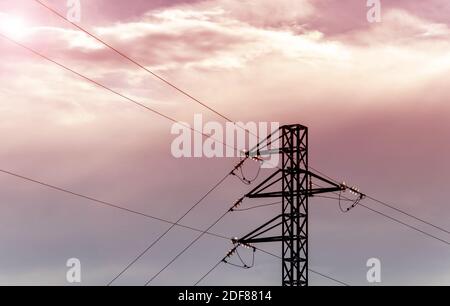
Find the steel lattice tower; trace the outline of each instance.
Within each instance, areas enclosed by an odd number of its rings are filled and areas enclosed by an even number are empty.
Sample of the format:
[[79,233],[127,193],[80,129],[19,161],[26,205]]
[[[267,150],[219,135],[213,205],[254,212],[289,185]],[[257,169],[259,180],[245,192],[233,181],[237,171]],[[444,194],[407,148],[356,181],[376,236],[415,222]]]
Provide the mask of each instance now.
[[293,126],[285,126],[281,127],[282,155],[282,234],[283,238],[282,243],[282,284],[295,286],[307,284],[308,274],[308,198],[307,193],[309,184],[308,169],[308,132],[307,128],[299,125]]
[[[345,186],[337,184],[310,171],[308,167],[308,128],[299,124],[282,126],[279,130],[280,148],[273,150],[260,150],[259,146],[248,153],[250,157],[254,157],[272,154],[280,154],[282,166],[246,195],[247,198],[281,198],[282,204],[281,214],[275,217],[240,239],[234,240],[236,244],[248,245],[269,242],[282,242],[282,286],[308,286],[308,199],[316,194],[343,190]],[[322,183],[326,183],[329,187],[312,188],[312,179],[316,179]],[[274,235],[266,237],[260,237],[266,233],[271,232],[281,226],[281,235]]]

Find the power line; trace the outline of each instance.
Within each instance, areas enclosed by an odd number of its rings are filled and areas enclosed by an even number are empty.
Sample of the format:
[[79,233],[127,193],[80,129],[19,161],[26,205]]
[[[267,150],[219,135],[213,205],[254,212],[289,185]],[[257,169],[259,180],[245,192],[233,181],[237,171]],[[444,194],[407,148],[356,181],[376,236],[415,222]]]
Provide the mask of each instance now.
[[369,210],[382,216],[391,220],[407,227],[423,234],[431,238],[441,242],[447,245],[450,245],[450,242],[447,241],[433,235],[427,232],[417,228],[388,215],[376,210],[369,207],[365,205],[360,203],[359,206],[363,207]]
[[226,175],[220,180],[206,193],[188,210],[173,224],[163,233],[159,236],[143,251],[135,258],[111,280],[108,284],[109,286],[122,275],[134,264],[143,256],[148,252],[167,234],[185,217],[196,207],[210,194],[224,182],[228,178],[231,172]]
[[[346,286],[350,286],[350,285],[346,283],[328,275],[319,272],[312,269],[307,270],[322,277],[333,281],[339,284]],[[220,264],[224,262],[224,259],[222,259],[218,262],[193,285],[196,286],[200,283],[217,268]],[[282,259],[281,257],[277,255],[259,248],[252,246],[254,249],[278,259]]]
[[[223,235],[213,233],[209,232],[209,229],[219,222],[225,215],[225,214],[217,221],[211,226],[206,230],[201,230],[188,226],[183,225],[178,223],[180,221],[174,222],[170,221],[143,213],[133,210],[108,202],[100,200],[65,189],[27,177],[6,170],[0,169],[0,172],[30,182],[52,189],[61,192],[65,193],[91,201],[100,204],[138,215],[142,216],[163,222],[178,226],[184,228],[199,232],[202,234],[194,241],[180,254],[170,263],[172,263],[183,253],[197,241],[202,235],[207,234],[222,239],[229,240],[229,238]],[[258,248],[255,248],[262,252],[274,256],[278,257],[273,254]],[[321,276],[328,278],[340,282],[340,281],[331,278],[324,275]],[[311,272],[322,275],[318,272],[310,270]],[[160,273],[169,266],[167,265]]]
[[236,254],[241,262],[242,264],[241,268],[248,269],[252,268],[254,266],[255,262],[255,253],[256,249],[253,248],[252,257],[252,263],[249,265],[245,262],[239,253],[238,249],[236,249]]
[[[206,233],[202,233],[188,245],[180,252],[165,266],[157,273],[149,279],[145,285],[146,286],[149,284],[173,263],[191,247]],[[151,249],[170,229],[166,232],[154,242],[142,252],[117,276],[107,285],[110,285],[127,270]],[[231,208],[225,213],[208,228],[205,230],[208,231],[213,227],[221,220],[231,211],[235,211],[235,207],[238,207],[242,201],[242,198],[236,202],[232,208]],[[247,158],[245,158],[228,174],[223,179],[223,180],[230,175],[234,175],[234,171],[240,168]],[[197,202],[180,220],[186,216],[198,203]],[[273,203],[269,205],[274,205]]]
[[[68,71],[78,76],[127,100],[156,114],[165,118],[173,122],[181,124],[176,120],[139,102],[120,93],[94,80],[89,78],[62,64],[44,55],[37,51],[14,40],[0,33],[3,38],[21,47],[46,60],[51,62]],[[159,241],[176,225],[179,220],[161,235],[154,241],[129,264],[111,281],[107,284],[110,285],[119,277],[124,273],[147,252]],[[210,137],[226,146],[233,148],[233,150],[238,151],[238,149],[214,138],[210,136],[187,125],[185,126],[193,131],[198,133],[206,137]],[[210,190],[205,197],[222,183],[229,175],[234,173],[234,171],[229,173],[215,185],[214,189]],[[204,197],[199,201],[192,207],[182,216],[180,220],[186,216],[193,209],[204,199]],[[247,159],[241,160],[240,165]],[[206,232],[201,235],[202,237]],[[237,168],[233,169],[236,170]]]
[[[64,69],[90,82],[131,102],[150,111],[171,121],[176,123],[180,123],[178,121],[141,103],[118,92],[94,80],[89,78],[62,64],[46,56],[35,50],[0,33],[0,36],[9,41],[21,47],[46,60],[51,62]],[[131,265],[141,258],[145,253],[153,247],[156,243],[158,241],[170,231],[173,227],[172,226],[169,230],[162,234],[160,238],[158,237],[157,241],[152,243],[150,247],[143,252],[130,264],[117,276],[110,282],[110,284],[127,270],[131,267]],[[186,126],[187,128],[204,136],[214,138],[208,135],[189,126]],[[226,146],[233,148],[233,150],[238,151],[236,148],[216,139],[215,140],[221,143]],[[244,159],[238,164],[242,164],[246,159]],[[223,178],[217,186],[221,184],[224,180]],[[202,232],[202,236],[207,233],[206,232]],[[194,207],[200,203],[199,201]],[[228,175],[235,172],[232,172],[226,175]],[[189,210],[190,212],[193,208]]]
[[[73,22],[68,19],[62,14],[57,11],[48,5],[39,0],[33,0],[37,3],[48,10],[55,15],[84,33],[102,44],[114,52],[132,63],[153,76],[172,88],[193,101],[199,104],[220,117],[232,123],[250,135],[256,136],[258,140],[260,139],[258,135],[250,131],[246,128],[238,125],[236,121],[221,113],[194,96],[168,80],[141,64],[136,60],[127,55],[123,52],[114,47],[96,35],[79,25]],[[270,145],[267,143],[267,147]],[[270,141],[272,142],[272,138]]]
[[[1,169],[0,168],[0,172],[26,181],[46,187],[57,191],[88,200],[92,202],[96,203],[130,213],[142,216],[169,224],[201,233],[201,237],[202,235],[207,234],[211,236],[229,241],[230,239],[224,235],[209,232],[209,230],[212,226],[206,230],[202,230],[189,226],[184,225],[177,223],[181,220],[174,222],[164,219],[147,214],[111,203],[78,193],[40,181],[12,172]],[[257,249],[262,252],[273,256],[277,256],[268,252],[257,248]],[[223,218],[222,216],[213,226]],[[190,245],[192,245],[196,242],[194,242]]]
[[[382,216],[400,224],[414,230],[423,234],[429,237],[438,241],[442,242],[447,245],[450,245],[450,242],[449,242],[431,234],[427,232],[416,227],[406,223],[398,219],[393,217],[374,209],[367,206],[359,202],[358,205],[368,210],[378,214]],[[349,200],[351,201],[352,200],[344,196],[342,196],[345,200]],[[322,186],[315,184],[316,185],[320,187]]]
[[[407,227],[423,234],[429,237],[437,240],[446,244],[446,245],[450,245],[450,242],[447,241],[437,237],[425,231],[415,227],[395,218],[381,212],[377,210],[371,208],[358,202],[358,206],[364,207],[365,208],[371,211],[387,218],[391,220]],[[352,200],[344,196],[340,196],[346,200]],[[323,187],[315,183],[313,183],[313,184],[319,187]],[[335,192],[332,193],[336,194]]]
[[175,119],[144,104],[136,100],[118,92],[111,88],[82,74],[74,70],[63,64],[58,62],[43,54],[1,33],[0,32],[0,37],[1,37],[16,45],[21,47],[38,56],[58,66],[63,69],[72,73],[83,79],[96,85],[142,108],[147,110],[172,122],[183,126],[194,132],[199,134],[207,138],[210,138],[232,149],[236,152],[240,152],[237,148],[226,143],[201,131],[199,131],[188,125]]
[[[322,196],[318,195],[314,195],[313,198],[322,198],[329,199],[338,200],[340,199],[336,197]],[[341,201],[345,201],[354,202],[354,200],[342,198]]]
[[[432,223],[426,220],[406,211],[396,207],[384,201],[379,200],[372,196],[365,194],[364,194],[366,198],[367,198],[377,203],[396,211],[418,221],[430,226],[443,232],[447,234],[450,234],[450,230],[448,230],[442,227]],[[339,183],[340,182],[335,179],[312,167],[309,167],[312,169],[316,172],[339,184]]]
[[[92,37],[120,55],[130,61],[181,93],[228,121],[232,121],[232,120],[203,103],[185,91],[148,69],[131,58],[113,47],[93,34],[74,23],[69,21],[65,17],[42,2],[38,0],[35,1],[55,14],[73,25],[88,35]],[[133,103],[169,120],[175,122],[179,122],[174,119],[153,109],[122,94],[71,69],[21,44],[2,35],[3,37],[45,59],[50,61],[67,70],[119,96],[128,100]],[[379,203],[404,214],[417,220],[434,227],[447,233],[450,233],[450,232],[442,228],[415,216],[412,215],[383,202],[370,197],[373,200]],[[158,241],[180,221],[178,220],[161,236],[154,243],[158,242]],[[186,216],[199,202],[198,202],[185,214],[181,218],[180,220]],[[445,241],[431,235],[429,236],[436,238],[441,241],[445,242]],[[228,174],[223,180],[219,182],[217,186],[221,184]],[[210,137],[209,135],[199,132],[205,136]],[[193,129],[189,127],[192,131],[197,131]],[[417,230],[416,228],[409,226],[410,227]],[[425,233],[425,232],[419,230],[420,232]],[[150,247],[150,248],[154,245],[153,243]],[[406,225],[403,221],[402,224]],[[363,205],[363,207],[369,208]]]
[[334,182],[338,184],[342,183],[333,178],[320,171],[317,169],[316,169],[309,165],[308,167],[314,171],[325,177]]
[[140,68],[180,93],[185,96],[222,118],[234,124],[248,133],[256,136],[247,129],[240,126],[234,121],[227,116],[216,110],[208,105],[173,83],[149,69],[132,58],[105,41],[91,32],[87,30],[79,25],[69,20],[63,15],[48,5],[39,0],[33,0],[57,16],[78,29],[79,30],[91,37],[127,60]]
[[134,64],[143,70],[150,74],[188,98],[204,107],[220,117],[232,123],[239,128],[246,132],[247,134],[255,136],[259,140],[259,136],[246,128],[238,125],[236,121],[221,113],[187,92],[168,80],[164,78],[148,68],[141,64],[136,60],[127,55],[91,32],[87,30],[79,25],[69,20],[63,15],[48,5],[39,0],[33,0],[48,10],[52,13],[65,21],[102,44],[113,51],[117,54]]
[[[234,124],[248,133],[257,137],[258,141],[260,140],[259,136],[253,133],[247,129],[240,126],[234,121],[211,108],[194,97],[185,91],[176,86],[172,83],[158,75],[117,49],[82,27],[71,21],[61,14],[49,6],[38,0],[33,0],[56,15],[77,28],[81,31],[103,44],[115,52],[151,74],[170,86],[218,115],[224,119]],[[55,61],[33,49],[18,42],[0,33],[0,36],[17,45],[28,50],[36,55],[45,59],[59,66],[64,69],[69,71],[84,79],[113,93],[131,102],[167,119],[175,123],[181,124],[194,132],[196,132],[208,138],[211,138],[227,147],[231,148],[236,152],[244,153],[246,157],[245,151],[239,150],[235,147],[216,139],[210,135],[206,134],[180,122],[135,100],[128,97],[106,86],[75,71],[60,63]],[[260,167],[257,174],[254,179],[245,181],[249,182],[255,180],[259,173]]]
[[224,213],[213,223],[192,241],[180,252],[167,264],[159,271],[148,280],[145,284],[146,287],[148,285],[157,277],[165,270],[183,254],[191,247],[201,238],[205,235],[204,234],[212,228],[230,212],[230,210],[228,210]]
[[210,274],[222,263],[223,263],[223,259],[222,259],[218,262],[205,274],[193,285],[196,286],[204,279]]
[[[141,103],[118,92],[94,80],[89,78],[78,72],[60,63],[55,61],[48,57],[35,50],[16,41],[0,33],[0,36],[9,41],[23,48],[44,59],[86,80],[92,83],[133,103],[160,116],[161,116],[175,123],[183,124],[172,118]],[[189,129],[202,135],[206,137],[210,137],[215,140],[224,145],[231,148],[237,152],[238,149],[212,137],[187,125],[184,125]],[[128,269],[132,265],[128,265],[113,281]],[[162,237],[158,237],[158,241],[170,231],[174,227],[171,227],[167,232],[163,233]],[[135,260],[137,260],[146,252],[144,252]],[[221,184],[225,180],[223,179],[217,186]],[[240,164],[247,159],[243,159],[239,164]],[[157,241],[148,248],[150,249]],[[194,206],[194,207],[198,205],[201,201]],[[190,212],[193,208],[189,210]]]
[[[88,200],[94,203],[113,208],[130,213],[148,218],[176,226],[194,231],[203,233],[205,231],[193,227],[184,225],[151,215],[144,213],[131,209],[109,202],[101,200],[72,191],[50,184],[28,177],[6,170],[0,169],[0,172],[20,179],[49,188],[57,191]],[[206,234],[220,238],[224,239],[229,240],[229,238],[215,233],[207,232]]]
[[361,194],[359,194],[358,198],[357,198],[351,202],[353,203],[348,207],[344,209],[341,202],[346,201],[350,201],[342,198],[342,191],[339,191],[338,205],[341,212],[344,213],[348,213],[354,208],[359,205],[361,201],[365,198],[365,195]]
[[[100,42],[123,57],[127,59],[165,83],[184,95],[223,118],[228,121],[236,123],[227,117],[205,104],[177,86],[148,69],[131,58],[113,47],[93,34],[74,23],[67,20],[64,16],[38,0],[34,1],[38,3],[60,17],[69,22],[83,32]],[[3,37],[45,59],[50,61],[67,70],[113,93],[153,112],[156,114],[174,122],[179,123],[176,120],[145,105],[115,91],[107,87],[102,84],[84,76],[73,70],[23,45],[0,34]],[[368,196],[371,200],[404,214],[414,219],[424,223],[442,231],[450,235],[450,231],[447,230],[423,219],[415,216],[400,209],[394,207],[382,201],[380,201],[372,197]],[[211,137],[188,126],[186,126],[195,132],[198,132],[207,137]],[[441,241],[445,242],[445,241],[431,235],[433,237]],[[410,226],[410,227],[424,233],[425,232]],[[367,208],[365,205],[360,205],[362,206]],[[409,226],[402,222],[400,222],[403,224]],[[176,224],[173,224],[172,228]],[[248,132],[245,128],[244,130]]]
[[337,279],[324,274],[311,269],[307,269],[311,272],[324,278],[331,280],[344,286],[350,286],[350,285],[341,281],[337,280]]
[[[40,181],[9,171],[4,170],[0,168],[0,172],[26,181],[46,187],[57,191],[88,200],[92,202],[96,203],[130,213],[142,216],[169,224],[201,233],[201,237],[202,235],[207,234],[211,236],[229,241],[230,239],[224,235],[209,232],[209,229],[219,222],[222,217],[209,228],[206,230],[202,230],[189,226],[184,225],[177,223],[181,220],[174,222],[164,219],[147,214],[111,203],[78,193]],[[261,249],[256,248],[262,252],[273,256],[277,256]],[[189,247],[195,243],[194,241]]]
[[255,209],[260,208],[276,205],[281,203],[283,202],[279,201],[278,202],[263,204],[250,207],[247,208],[237,209],[232,210],[238,212],[242,211],[246,211]]
[[[130,213],[146,217],[155,220],[170,224],[173,226],[176,226],[198,232],[200,232],[202,235],[207,234],[211,236],[229,241],[230,239],[224,235],[209,232],[209,229],[205,230],[201,230],[190,226],[183,225],[178,223],[180,221],[174,222],[147,214],[111,203],[78,193],[40,181],[12,172],[1,169],[0,168],[0,172],[23,180],[46,187],[63,193],[69,194],[73,196],[79,197],[90,201],[96,203]],[[277,257],[278,256],[261,249],[257,248],[256,249],[264,253]],[[310,272],[316,273],[314,270]],[[324,277],[329,278],[324,275]]]
[[366,197],[382,205],[392,209],[405,215],[416,220],[428,225],[434,228],[442,231],[448,234],[450,234],[450,231],[445,229],[442,227],[434,224],[423,219],[413,215],[407,212],[393,206],[387,203],[372,197],[366,195]]
[[[308,268],[308,271],[333,281],[345,286],[350,286],[350,285],[346,283],[335,278],[320,272],[316,271],[312,269]],[[252,246],[252,247],[261,252],[271,256],[275,257],[279,259],[282,259],[282,257],[267,251],[257,247]]]

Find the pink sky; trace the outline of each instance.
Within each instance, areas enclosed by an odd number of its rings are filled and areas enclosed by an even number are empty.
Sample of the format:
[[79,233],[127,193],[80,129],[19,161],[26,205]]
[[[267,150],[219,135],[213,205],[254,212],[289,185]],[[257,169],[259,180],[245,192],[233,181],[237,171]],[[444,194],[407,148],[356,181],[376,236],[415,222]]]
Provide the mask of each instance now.
[[[312,165],[334,177],[358,185],[365,192],[445,227],[450,223],[446,183],[450,178],[450,115],[448,78],[450,70],[450,3],[445,0],[415,1],[382,1],[382,23],[367,23],[365,1],[262,0],[256,1],[220,0],[201,1],[83,0],[81,24],[137,60],[236,121],[279,121],[283,123],[300,123],[310,127],[310,157]],[[138,108],[0,39],[0,136],[2,140],[0,167],[156,215],[174,220],[231,167],[235,160],[175,159],[170,155],[170,122]],[[166,225],[94,206],[0,174],[0,193],[4,196],[0,218],[0,242],[4,247],[0,255],[0,284],[64,284],[66,258],[77,257],[86,263],[85,284],[105,284],[133,257],[165,229]],[[347,215],[341,215],[335,202],[315,200],[311,205],[311,267],[353,284],[365,283],[366,258],[379,257],[385,265],[384,284],[450,284],[448,248],[363,210],[355,210]],[[210,120],[221,120],[62,21],[30,0],[0,1],[0,19],[23,19],[24,25],[8,32],[22,42],[86,75],[180,120],[191,122],[195,113],[203,113]],[[191,284],[229,249],[222,241],[206,238],[160,278],[156,284]],[[176,230],[121,280],[122,284],[141,284],[193,237],[193,232]],[[280,263],[260,254],[257,268],[242,273],[227,267],[220,268],[207,281],[211,284],[279,284]],[[248,188],[231,179],[184,222],[202,228],[206,226]],[[231,237],[245,233],[275,212],[270,210],[228,217],[215,230]],[[62,1],[47,1],[64,14],[66,9]],[[329,284],[318,278],[312,278],[312,284]]]

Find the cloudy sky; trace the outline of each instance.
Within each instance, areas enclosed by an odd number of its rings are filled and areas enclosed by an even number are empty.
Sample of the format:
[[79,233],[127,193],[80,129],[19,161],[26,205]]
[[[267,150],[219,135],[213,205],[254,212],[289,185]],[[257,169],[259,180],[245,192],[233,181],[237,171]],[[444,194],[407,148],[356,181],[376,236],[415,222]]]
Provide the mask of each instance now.
[[[450,72],[450,2],[446,0],[415,1],[399,0],[382,1],[381,23],[368,23],[366,1],[356,0],[209,0],[205,1],[131,0],[81,0],[81,19],[78,23],[235,121],[272,121],[304,124],[310,128],[310,164],[341,181],[356,185],[364,192],[449,230],[450,214],[447,198],[450,175],[450,114],[448,77]],[[138,107],[59,68],[0,38],[0,168],[169,220],[176,220],[239,160],[230,158],[174,158],[170,152],[172,123]],[[0,284],[41,285],[51,284],[66,285],[66,260],[75,256],[82,262],[82,285],[105,285],[169,225],[120,211],[0,174]],[[342,215],[335,200],[313,199],[310,204],[310,268],[353,285],[366,285],[366,260],[374,256],[382,262],[382,285],[414,284],[450,285],[450,249],[444,244],[359,207]],[[32,0],[0,1],[0,32],[85,75],[178,120],[192,122],[194,114],[223,123],[222,119],[202,108],[41,7]],[[151,283],[157,285],[192,285],[226,253],[232,243],[206,236]],[[191,241],[197,233],[183,229],[175,229],[115,283],[141,286]],[[202,283],[213,285],[280,285],[281,265],[277,259],[257,252],[254,269],[244,270],[222,265]],[[249,188],[232,177],[183,220],[183,224],[205,229]],[[279,206],[228,215],[212,231],[231,237],[243,235],[280,210]],[[363,203],[450,242],[450,236],[367,200]],[[63,0],[45,2],[65,15],[68,10]],[[311,285],[335,285],[330,281],[311,274]],[[280,245],[268,245],[263,248],[279,255]],[[256,169],[251,162],[243,169],[251,176]],[[247,201],[243,205],[255,205],[263,202]],[[272,170],[262,170],[260,180]]]

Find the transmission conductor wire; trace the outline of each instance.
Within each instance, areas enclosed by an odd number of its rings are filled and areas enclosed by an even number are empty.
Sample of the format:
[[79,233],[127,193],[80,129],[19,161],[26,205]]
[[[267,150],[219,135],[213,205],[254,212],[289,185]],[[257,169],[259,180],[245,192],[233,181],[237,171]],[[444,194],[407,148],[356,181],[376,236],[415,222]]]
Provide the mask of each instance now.
[[[206,108],[212,112],[226,120],[231,122],[238,126],[234,121],[202,102],[188,93],[144,66],[106,42],[82,27],[73,22],[69,21],[66,17],[61,14],[41,1],[39,0],[34,0],[39,4],[67,22],[71,24],[78,29],[96,40],[139,67],[174,89],[182,94]],[[412,218],[442,231],[450,235],[450,231],[443,228],[416,216],[413,215],[377,199],[370,196],[366,197],[376,202],[406,215]],[[324,176],[336,182],[336,180],[312,167],[309,167]],[[246,129],[243,129],[248,133],[250,132]],[[364,207],[366,206],[360,205]],[[208,135],[205,136],[209,137]]]
[[258,135],[248,130],[248,129],[237,124],[237,122],[222,114],[193,96],[186,91],[182,89],[166,79],[147,68],[121,51],[111,45],[94,34],[84,28],[68,19],[63,15],[48,5],[39,0],[33,0],[38,4],[50,11],[52,13],[70,24],[87,35],[91,37],[102,44],[116,53],[150,74],[182,94],[197,103],[209,110],[220,117],[232,123],[247,133],[247,134],[255,136],[259,139]]
[[[318,275],[329,280],[331,280],[335,282],[344,286],[350,286],[350,285],[335,278],[319,272],[312,269],[308,268],[308,271]],[[225,257],[218,262],[193,285],[196,286],[200,283],[217,268],[224,262]],[[252,246],[254,249],[271,256],[281,260],[283,258],[270,252],[264,250],[257,247]]]
[[[138,66],[181,93],[224,119],[233,123],[238,126],[234,121],[223,115],[200,101],[194,97],[160,76],[145,67],[110,45],[93,34],[67,19],[62,15],[50,7],[39,0],[34,1],[38,3],[74,26],[80,30],[103,44],[120,55]],[[32,49],[24,45],[1,34],[0,35],[4,38],[16,44],[41,57],[77,75],[82,78],[95,84],[127,100],[171,121],[178,123],[180,123],[172,118],[147,106],[128,97],[102,84],[79,73],[55,61]],[[200,133],[204,136],[209,138],[210,136],[196,130],[189,126],[185,126],[193,131]],[[169,230],[176,225],[178,221],[173,224]],[[250,133],[247,129],[243,129],[248,133]],[[232,149],[236,150],[238,149],[234,148]],[[223,143],[221,144],[228,145]]]
[[397,219],[381,212],[360,203],[359,206],[363,207],[368,210],[378,214],[393,221],[398,223],[407,227],[423,234],[427,236],[443,243],[449,246],[450,246],[450,242],[447,241],[431,234],[423,230],[417,228],[404,222]]
[[[49,188],[60,192],[68,194],[88,200],[106,207],[106,206],[130,213],[146,217],[151,219],[170,224],[179,226],[179,227],[207,234],[211,236],[229,241],[230,239],[223,235],[210,232],[187,226],[150,215],[123,207],[109,202],[104,201],[78,193],[65,189],[46,183],[8,171],[1,169],[0,168],[0,172],[29,182]],[[262,249],[256,248],[258,250],[264,253],[280,258],[278,256],[266,251]]]
[[193,101],[204,107],[215,114],[224,119],[232,123],[246,132],[246,133],[255,135],[250,131],[246,128],[240,126],[233,120],[204,103],[195,97],[166,79],[149,69],[121,51],[86,29],[68,19],[63,15],[48,5],[39,0],[33,0],[37,3],[51,12],[55,15],[62,19],[87,35],[91,37],[119,55],[153,76],[167,85]]
[[168,120],[174,123],[179,124],[187,128],[195,133],[197,133],[207,138],[210,138],[225,146],[234,150],[234,152],[243,153],[235,147],[230,145],[225,142],[219,140],[214,137],[196,129],[169,116],[152,108],[113,89],[80,73],[70,68],[31,48],[7,36],[0,32],[0,37],[1,37],[10,42],[25,49],[39,57],[40,57],[58,66],[63,69],[72,73],[83,79],[96,85],[134,104]]
[[211,229],[231,211],[229,210],[228,210],[223,214],[212,224],[203,232],[199,235],[180,252],[167,264],[159,271],[148,280],[145,284],[146,287],[165,270],[182,255],[200,239],[204,236],[205,233]]
[[[440,238],[416,227],[406,223],[398,219],[393,217],[374,209],[367,206],[361,203],[358,203],[358,206],[360,206],[366,209],[393,221],[397,223],[407,227],[408,228],[423,234],[431,238],[441,242],[447,245],[450,245],[450,242]],[[352,200],[348,198],[343,196],[343,198],[347,200]],[[314,183],[317,187],[323,187],[319,185]],[[336,194],[335,192],[332,193]]]
[[[64,193],[77,197],[82,198],[101,205],[104,207],[109,207],[123,211],[133,214],[145,217],[151,219],[183,228],[198,232],[204,232],[203,230],[193,227],[184,225],[161,218],[148,214],[134,210],[115,204],[101,200],[59,187],[28,177],[9,171],[0,168],[1,173],[11,176],[36,184],[58,191]],[[229,238],[222,235],[217,234],[209,232],[207,234],[215,237],[224,239],[229,240]]]
[[164,232],[159,236],[145,249],[135,258],[108,283],[108,287],[116,280],[121,276],[134,264],[147,253],[166,235],[185,217],[196,207],[210,194],[222,184],[230,175],[229,173],[225,176],[217,183],[205,194],[188,210],[173,224]]
[[[199,229],[173,222],[160,218],[156,217],[140,212],[123,207],[107,202],[100,200],[84,195],[65,189],[46,183],[8,171],[1,169],[0,168],[0,172],[26,181],[46,187],[60,192],[69,194],[78,197],[106,206],[121,210],[130,213],[146,217],[151,219],[178,226],[187,229],[203,233],[205,231]],[[211,236],[229,241],[230,240],[227,236],[209,232],[205,233]],[[259,248],[255,248],[262,252],[275,257],[280,258],[280,257],[264,250]],[[316,273],[320,275],[320,273],[315,271],[310,270],[311,272]],[[330,277],[324,276],[328,278]]]
[[[55,64],[60,67],[90,82],[129,101],[154,113],[176,123],[180,123],[178,121],[168,116],[145,105],[118,92],[94,80],[89,78],[78,72],[54,60],[27,46],[0,33],[0,36],[14,44],[15,44],[44,59],[50,62]],[[212,138],[222,144],[231,148],[237,152],[238,149],[220,141],[214,138],[187,125],[185,126],[193,131],[198,133],[208,138]],[[128,265],[125,269],[108,284],[110,284],[127,270],[132,265]],[[136,260],[143,256],[146,252],[143,252]],[[224,180],[223,178],[217,186],[221,184]],[[155,243],[154,243],[148,248],[150,249]],[[162,234],[166,235],[168,231]],[[159,241],[162,237],[156,239]],[[245,158],[243,161],[247,160]],[[195,206],[199,204],[198,202]],[[172,226],[169,230],[173,228]],[[228,173],[226,177],[228,177]]]
[[394,210],[403,214],[411,218],[421,222],[428,225],[432,227],[448,234],[450,234],[450,231],[445,229],[442,227],[434,224],[423,219],[413,215],[407,212],[397,208],[385,202],[379,200],[373,197],[366,195],[367,198],[375,202]]
[[[33,0],[37,3],[48,10],[52,13],[65,21],[102,44],[116,53],[150,74],[185,96],[209,110],[220,117],[232,123],[236,126],[244,131],[248,134],[257,137],[258,141],[260,140],[259,136],[246,128],[241,126],[234,120],[226,116],[204,103],[190,94],[186,91],[175,85],[171,82],[157,74],[119,50],[89,31],[77,24],[69,20],[63,15],[48,5],[39,0]],[[269,147],[269,143],[267,143],[266,147]],[[269,137],[273,136],[271,134]],[[272,139],[269,141],[272,142]]]
[[221,264],[223,263],[223,259],[222,259],[218,262],[205,274],[193,285],[196,286],[201,282],[210,274]]
[[[349,284],[341,281],[328,275],[324,274],[312,269],[308,268],[308,271],[328,279],[345,286],[350,286]],[[282,257],[267,251],[260,248],[255,247],[255,249],[261,252],[279,259],[280,259],[281,261]]]
[[232,211],[239,212],[246,211],[261,208],[271,206],[272,206],[283,203],[281,202],[283,201],[279,201],[277,202],[269,203],[265,204],[257,205],[245,208],[239,209],[235,209]]
[[[447,234],[450,234],[450,230],[448,230],[442,227],[432,223],[405,211],[394,206],[384,201],[379,200],[372,196],[365,194],[365,197],[377,203],[396,211],[418,221],[430,226],[443,232]],[[333,178],[316,169],[312,167],[308,167],[310,168],[316,172],[324,176],[334,182],[338,184],[340,184],[340,182]]]

